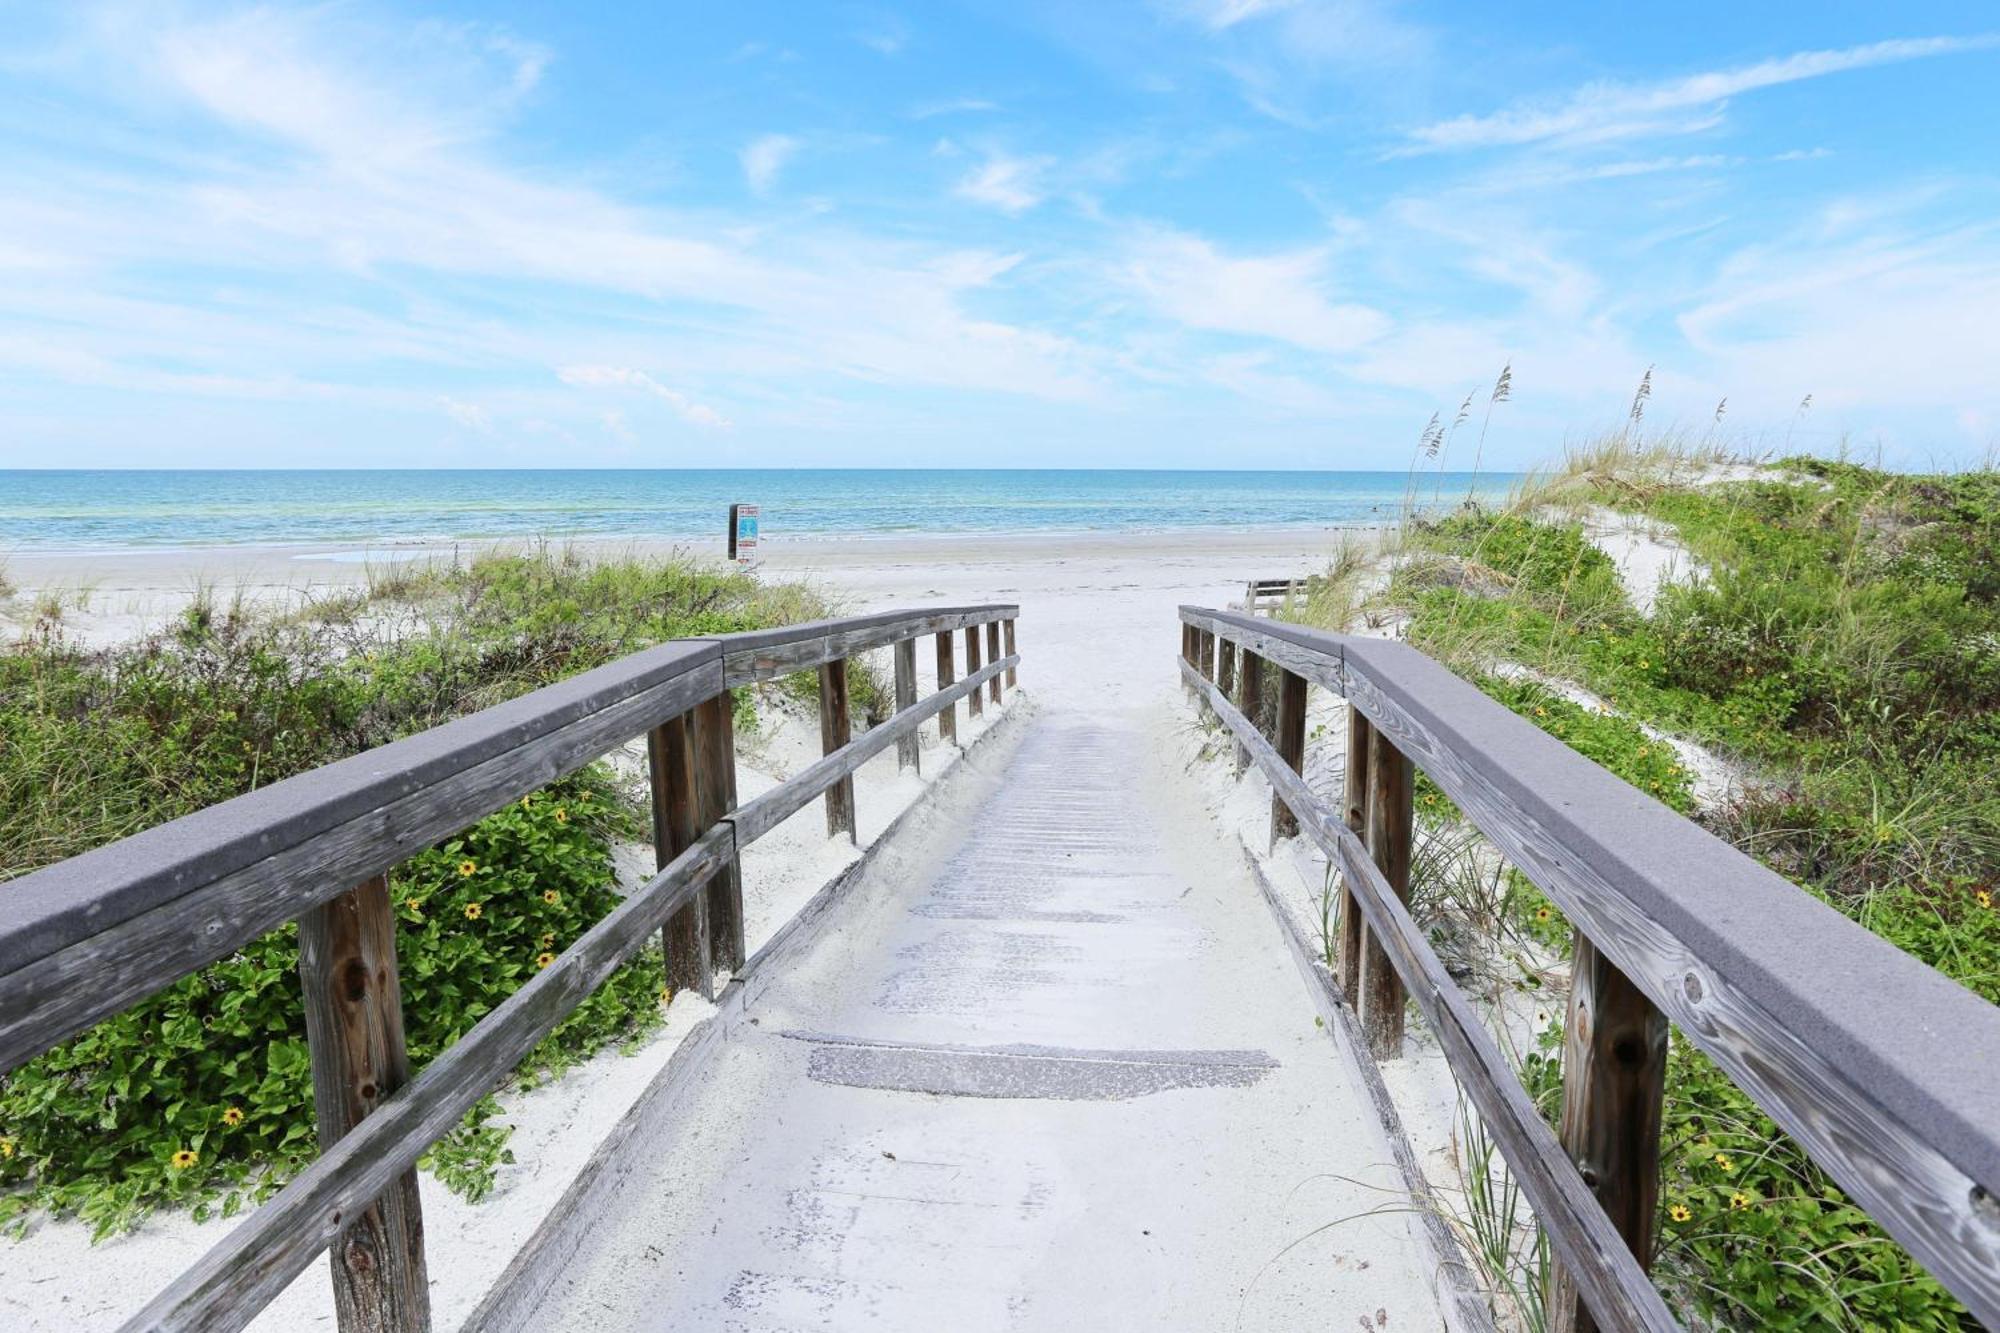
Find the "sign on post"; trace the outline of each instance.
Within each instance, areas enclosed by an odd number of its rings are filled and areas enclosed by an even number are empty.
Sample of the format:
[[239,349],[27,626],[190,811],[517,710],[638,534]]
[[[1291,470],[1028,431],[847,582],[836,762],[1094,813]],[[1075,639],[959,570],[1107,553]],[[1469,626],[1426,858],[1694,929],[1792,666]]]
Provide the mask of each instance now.
[[759,506],[739,503],[730,505],[729,532],[729,559],[740,565],[755,564],[758,544],[759,524]]

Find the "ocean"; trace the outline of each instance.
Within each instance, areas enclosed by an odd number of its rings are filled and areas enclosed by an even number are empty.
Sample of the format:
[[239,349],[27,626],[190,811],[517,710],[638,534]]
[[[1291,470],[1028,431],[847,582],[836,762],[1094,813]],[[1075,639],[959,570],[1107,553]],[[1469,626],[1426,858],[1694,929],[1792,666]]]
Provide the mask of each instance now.
[[701,538],[722,534],[730,502],[758,503],[764,537],[844,538],[1052,531],[1136,531],[1371,526],[1396,519],[1412,491],[1422,507],[1504,495],[1518,475],[1384,472],[859,469],[575,470],[0,470],[0,553],[33,549],[108,550],[250,544],[396,544],[453,539],[546,536]]

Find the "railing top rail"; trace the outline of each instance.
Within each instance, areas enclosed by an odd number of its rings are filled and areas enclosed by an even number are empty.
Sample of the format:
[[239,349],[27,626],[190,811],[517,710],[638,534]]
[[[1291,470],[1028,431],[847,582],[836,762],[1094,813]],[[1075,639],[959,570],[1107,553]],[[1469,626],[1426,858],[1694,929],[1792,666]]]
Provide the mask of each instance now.
[[973,604],[896,610],[864,616],[827,619],[771,629],[722,636],[727,682],[730,687],[804,670],[920,634],[951,630],[1018,617],[1017,604]]
[[[1322,631],[1186,605],[1180,618],[1272,655],[1344,695],[1406,754],[1682,1029],[1876,1213],[1944,1277],[1936,1248],[1919,1247],[1912,1234],[1942,1235],[1980,1255],[2000,1248],[2000,1111],[1992,1072],[2000,1067],[2000,1010],[1589,760],[1407,644]],[[1896,1187],[1867,1188],[1865,1175],[1893,1173]],[[1877,1141],[1856,1147],[1846,1140],[1863,1127]]]

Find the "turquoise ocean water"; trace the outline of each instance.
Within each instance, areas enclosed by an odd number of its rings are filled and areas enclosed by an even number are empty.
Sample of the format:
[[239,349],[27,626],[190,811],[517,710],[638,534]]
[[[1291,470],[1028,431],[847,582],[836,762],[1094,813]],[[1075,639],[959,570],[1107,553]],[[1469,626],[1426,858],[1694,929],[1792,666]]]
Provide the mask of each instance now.
[[[731,501],[759,503],[764,537],[842,538],[1018,532],[1368,526],[1396,519],[1414,483],[1405,472],[1304,472],[1077,470],[580,470],[0,471],[0,551],[58,548],[94,550],[235,544],[397,543],[444,539],[546,535],[705,539],[722,533]],[[1446,473],[1419,476],[1413,488],[1422,506],[1504,494],[1515,475]]]

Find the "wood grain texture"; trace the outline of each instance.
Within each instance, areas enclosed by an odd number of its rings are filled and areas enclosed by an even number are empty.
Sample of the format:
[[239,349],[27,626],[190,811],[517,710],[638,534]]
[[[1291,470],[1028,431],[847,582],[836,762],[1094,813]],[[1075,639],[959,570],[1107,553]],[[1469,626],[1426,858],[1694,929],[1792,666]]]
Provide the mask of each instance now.
[[[1016,643],[1016,620],[1012,616],[1003,622],[1004,636],[1004,652],[1007,656],[1019,658]],[[1006,673],[1006,686],[1011,689],[1017,686],[1017,669],[1011,666]]]
[[[1571,992],[1565,1029],[1563,1107],[1559,1138],[1584,1179],[1641,1266],[1650,1268],[1657,1228],[1661,1130],[1668,1044],[1668,1024],[1663,1014],[1579,930],[1573,940]],[[1597,1326],[1564,1268],[1559,1264],[1552,1267],[1545,1306],[1551,1330],[1561,1333],[1593,1333]]]
[[[694,843],[701,832],[693,715],[683,714],[669,719],[648,733],[649,787],[657,867],[663,867]],[[689,899],[669,919],[663,928],[664,984],[675,995],[685,990],[708,996],[714,991],[713,966],[705,898],[699,895]]]
[[[832,756],[852,740],[852,730],[846,659],[838,659],[819,666],[819,714],[823,754]],[[857,840],[853,781],[850,772],[843,774],[827,787],[825,794],[826,823],[829,837],[844,835],[852,842]]]
[[[1343,823],[1358,837],[1366,838],[1368,825],[1368,767],[1372,729],[1361,711],[1350,706],[1346,710],[1347,718],[1344,785]],[[1357,906],[1343,879],[1340,915],[1341,944],[1337,956],[1341,989],[1349,1005],[1358,1009],[1361,997],[1360,978],[1366,931]]]
[[[995,621],[986,625],[986,655],[988,660],[999,660],[1003,655],[1001,647],[1001,631],[999,622]],[[988,683],[990,701],[996,705],[1003,703],[1003,675],[995,674]]]
[[[1254,723],[1259,716],[1263,706],[1263,686],[1266,672],[1263,660],[1250,649],[1239,645],[1241,659],[1239,664],[1238,701],[1242,713]],[[1235,750],[1235,772],[1239,776],[1247,770],[1250,762],[1250,752],[1239,743]]]
[[[734,700],[726,691],[703,702],[692,712],[695,746],[697,808],[696,828],[703,833],[734,810],[737,802]],[[721,871],[710,880],[704,895],[706,906],[705,937],[708,941],[711,969],[733,972],[745,962],[745,918],[740,859],[732,855]]]
[[1238,649],[1236,645],[1225,640],[1217,639],[1218,649],[1216,679],[1218,687],[1226,697],[1234,697]]
[[676,908],[693,896],[735,854],[734,828],[726,821],[703,836],[527,982],[271,1199],[262,1205],[123,1326],[129,1332],[226,1333],[243,1327],[361,1213],[402,1175],[478,1101],[505,1080],[521,1059],[617,968],[631,959]]
[[[395,919],[385,879],[378,876],[314,909],[299,921],[300,968],[319,1143],[323,1152],[333,1147],[409,1080],[395,942]],[[351,1216],[331,1246],[330,1264],[337,1324],[342,1333],[426,1333],[432,1325],[418,1177],[413,1168],[396,1178],[375,1201]]]
[[1329,658],[1321,646],[1311,641],[1311,632],[1276,621],[1199,608],[1183,607],[1180,614],[1194,627],[1246,647],[1274,666],[1290,671],[1312,683],[1339,694],[1343,688],[1338,655]]
[[[894,648],[894,702],[898,711],[911,707],[917,702],[916,655],[916,640],[910,639],[898,642]],[[913,732],[898,741],[898,769],[910,769],[921,773],[921,751],[919,734]]]
[[[938,690],[945,690],[954,682],[956,672],[954,658],[954,635],[949,631],[936,633],[936,685]],[[956,743],[956,711],[955,706],[943,708],[937,715],[941,741]]]
[[[1286,669],[1280,669],[1277,682],[1278,702],[1275,742],[1277,752],[1296,774],[1303,770],[1307,697],[1307,681]],[[1299,826],[1291,808],[1274,793],[1272,807],[1270,840],[1273,845],[1280,840],[1297,834]]]
[[[652,650],[468,718],[300,776],[7,883],[9,917],[0,926],[0,953],[19,964],[0,978],[0,1073],[157,991],[490,813],[588,762],[720,689],[720,657],[713,644],[703,643]],[[140,898],[157,904],[128,918],[119,914]],[[485,757],[459,768],[465,756]]]
[[[967,628],[964,632],[966,662],[965,668],[968,675],[977,674],[981,669],[981,654],[980,633],[977,628]],[[973,691],[965,695],[969,718],[983,715],[982,697],[980,691]]]
[[1187,663],[1182,678],[1211,704],[1223,721],[1252,751],[1254,761],[1294,812],[1304,830],[1347,876],[1371,934],[1379,940],[1444,1047],[1458,1081],[1504,1154],[1511,1171],[1548,1232],[1553,1251],[1568,1265],[1601,1325],[1607,1329],[1667,1331],[1680,1328],[1517,1081],[1508,1062],[1376,866],[1363,843],[1318,799],[1268,742]]
[[[1414,771],[1410,760],[1399,752],[1380,730],[1369,728],[1367,751],[1367,847],[1384,881],[1402,902],[1409,901],[1413,835],[1413,802]],[[1389,961],[1382,947],[1370,936],[1363,942],[1358,981],[1361,1021],[1377,1060],[1400,1057],[1403,1039],[1406,997],[1400,973]]]

